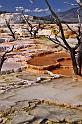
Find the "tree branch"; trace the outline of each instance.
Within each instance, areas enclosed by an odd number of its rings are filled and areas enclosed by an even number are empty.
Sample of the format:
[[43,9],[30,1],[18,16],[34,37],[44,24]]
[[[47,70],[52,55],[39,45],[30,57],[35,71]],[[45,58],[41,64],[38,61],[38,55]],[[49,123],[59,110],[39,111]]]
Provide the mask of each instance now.
[[49,9],[53,16],[54,20],[59,27],[61,33],[62,39],[64,43],[68,49],[72,49],[71,48],[67,42],[64,35],[63,27],[62,27],[60,19],[58,17],[52,9],[48,1],[49,0],[45,0],[46,3]]
[[76,1],[81,8],[82,6],[82,1],[80,0],[76,0]]
[[15,31],[14,33],[8,21],[5,19],[6,24],[9,29],[11,33],[13,38],[15,39]]
[[68,29],[77,35],[79,35],[77,32],[72,29],[71,28],[68,24],[64,24],[68,27]]
[[46,37],[51,41],[54,42],[54,43],[59,45],[65,49],[68,50],[67,47],[66,47],[62,44],[61,43],[57,38],[56,36],[55,39],[51,38],[49,37],[51,36]]

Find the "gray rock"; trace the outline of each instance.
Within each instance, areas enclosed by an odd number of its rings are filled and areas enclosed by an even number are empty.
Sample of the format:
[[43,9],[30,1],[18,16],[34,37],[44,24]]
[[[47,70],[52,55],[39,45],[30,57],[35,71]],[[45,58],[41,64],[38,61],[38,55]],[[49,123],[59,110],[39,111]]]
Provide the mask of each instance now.
[[40,78],[42,77],[37,77],[36,83],[40,83],[42,79]]
[[34,115],[35,117],[42,118],[46,118],[46,117],[50,115],[48,114],[50,114],[48,110],[40,107],[41,108],[36,108],[31,111],[30,110],[30,114]]
[[0,39],[0,43],[4,43],[5,41],[5,39],[1,38]]
[[28,116],[26,112],[22,112],[18,113],[17,115],[15,115],[10,124],[24,124],[30,122],[34,120],[34,116],[29,115]]
[[18,85],[24,85],[24,83],[25,82],[21,81],[16,84]]
[[5,38],[5,42],[10,42],[15,41],[13,38]]
[[11,42],[15,40],[12,38],[0,38],[0,43],[9,42]]
[[80,115],[72,115],[70,116],[69,114],[69,116],[65,118],[65,121],[69,123],[76,123],[81,122],[82,124],[82,115],[78,114]]

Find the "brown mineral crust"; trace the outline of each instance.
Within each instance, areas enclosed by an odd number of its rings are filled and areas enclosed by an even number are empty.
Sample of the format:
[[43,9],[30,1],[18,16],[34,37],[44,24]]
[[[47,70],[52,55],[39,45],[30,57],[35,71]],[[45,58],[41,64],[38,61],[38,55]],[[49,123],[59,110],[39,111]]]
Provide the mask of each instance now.
[[40,66],[51,65],[56,63],[58,58],[65,57],[69,57],[69,55],[64,52],[60,52],[58,53],[59,52],[51,54],[40,56],[36,56],[32,58],[32,59],[27,62],[27,63],[31,65]]
[[43,54],[35,56],[29,60],[27,62],[27,67],[32,69],[41,70],[49,70],[53,72],[53,73],[65,75],[71,76],[72,74],[72,68],[71,59],[67,53],[65,52],[55,52],[57,53],[46,54],[48,55],[45,54],[41,55]]

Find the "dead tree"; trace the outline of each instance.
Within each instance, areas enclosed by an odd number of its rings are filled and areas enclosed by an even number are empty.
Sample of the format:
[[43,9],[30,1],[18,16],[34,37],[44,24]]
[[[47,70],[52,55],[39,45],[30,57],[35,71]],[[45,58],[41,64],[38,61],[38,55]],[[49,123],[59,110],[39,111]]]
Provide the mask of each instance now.
[[[64,45],[61,43],[57,37],[56,35],[54,40],[53,38],[52,40],[49,36],[48,38],[55,43],[60,45],[70,52],[70,54],[72,61],[73,69],[75,74],[78,75],[79,74],[80,75],[77,64],[76,57],[75,58],[76,54],[76,51],[79,46],[80,46],[81,42],[81,29],[80,31],[81,27],[79,24],[78,29],[78,33],[77,33],[74,31],[77,35],[78,44],[75,45],[75,47],[71,47],[68,43],[65,38],[64,32],[61,21],[60,20],[55,12],[54,10],[53,12],[53,10],[48,1],[49,0],[45,0],[46,3],[53,17],[54,21],[57,25],[59,28],[60,34],[61,32],[61,37],[60,37],[62,40],[64,44]],[[70,30],[73,30],[70,28],[69,26]]]
[[39,30],[39,29],[43,29],[40,27],[40,23],[39,22],[38,26],[32,26],[32,25],[29,21],[29,19],[26,19],[26,18],[23,11],[21,13],[22,17],[26,23],[27,25],[28,23],[29,28],[27,28],[28,32],[30,33],[31,37],[36,38],[37,34]]
[[12,50],[13,52],[14,45],[11,50],[7,50],[0,58],[0,73],[3,65],[3,64],[7,58],[6,56],[8,52],[9,54]]
[[37,26],[33,26],[30,22],[29,19],[29,15],[27,19],[24,13],[24,8],[22,7],[16,7],[16,11],[19,12],[21,17],[28,26],[27,31],[30,33],[31,37],[36,38],[37,34],[40,28],[42,30],[44,28],[40,27],[40,22]]
[[[80,44],[77,49],[77,54],[76,58],[78,70],[78,74],[81,75],[81,71],[82,63],[82,37],[81,26],[80,13],[80,12],[82,8],[82,1],[80,0],[76,0],[77,4],[73,4],[66,2],[65,3],[72,5],[77,7],[79,4],[79,8],[77,9],[78,21],[79,22],[78,26],[78,30],[80,38]],[[68,25],[67,25],[69,29],[72,31],[71,27],[70,29],[69,26]],[[73,32],[74,32],[74,31],[73,30]],[[76,33],[76,32],[75,31],[75,33]]]
[[[80,10],[82,7],[82,0],[76,0],[77,4],[78,4],[80,9],[78,11],[78,23],[79,21],[78,28],[78,33],[74,31],[77,35],[77,38],[76,36],[78,43],[74,46],[76,47],[72,47],[70,46],[65,38],[64,30],[61,22],[57,15],[50,5],[48,0],[45,0],[46,3],[53,17],[54,21],[57,25],[59,28],[60,33],[61,31],[61,37],[60,37],[62,40],[64,44],[64,45],[61,43],[57,36],[55,36],[55,39],[51,39],[49,36],[48,38],[55,43],[60,45],[64,48],[69,51],[71,57],[74,73],[77,75],[81,75],[81,69],[82,55],[82,51],[81,53],[82,49],[82,38],[81,27],[80,14]],[[67,27],[71,30],[72,30],[69,26]],[[76,56],[77,54],[77,58],[76,60]],[[34,1],[36,0],[32,0]]]
[[5,20],[6,24],[11,33],[12,36],[14,40],[16,39],[15,36],[15,31],[14,33],[10,25],[9,20],[8,22],[6,18]]
[[77,4],[79,5],[79,9],[77,10],[78,14],[78,18],[79,24],[78,26],[80,31],[79,30],[80,42],[81,42],[77,50],[77,58],[78,70],[78,74],[81,75],[81,71],[82,63],[82,34],[81,29],[82,31],[81,26],[80,13],[81,8],[82,10],[82,0],[76,0]]
[[31,37],[36,38],[37,34],[40,28],[41,30],[42,28],[40,26],[40,22],[37,26],[33,26],[30,22],[29,19],[29,15],[27,19],[24,13],[24,8],[22,7],[17,7],[17,10],[16,11],[20,13],[21,17],[28,26],[27,31],[30,33]]
[[[55,11],[53,11],[52,7],[50,6],[52,5],[50,5],[48,0],[45,0],[46,3],[53,17],[55,23],[59,28],[60,34],[61,32],[61,38],[60,36],[61,40],[62,38],[63,44],[61,43],[57,36],[55,36],[55,39],[53,39],[49,37],[48,38],[55,43],[58,44],[64,48],[68,51],[69,51],[71,57],[74,73],[77,75],[81,75],[81,60],[82,62],[81,58],[82,60],[81,53],[82,52],[80,52],[79,56],[78,53],[75,51],[78,49],[81,51],[82,47],[81,43],[82,45],[81,41],[82,37],[81,39],[82,35],[81,30],[81,25],[80,16],[78,12],[78,19],[79,23],[78,28],[78,33],[72,30],[69,26],[68,24],[68,28],[77,34],[77,39],[78,43],[74,46],[76,47],[71,47],[68,43],[65,37],[64,30],[62,24]],[[82,6],[82,0],[77,0],[76,1],[79,5],[81,9]],[[79,62],[77,63],[76,57],[76,53],[78,57],[77,57]],[[80,10],[77,11],[80,12]],[[36,0],[32,0],[34,1]],[[79,69],[78,67],[79,65]]]

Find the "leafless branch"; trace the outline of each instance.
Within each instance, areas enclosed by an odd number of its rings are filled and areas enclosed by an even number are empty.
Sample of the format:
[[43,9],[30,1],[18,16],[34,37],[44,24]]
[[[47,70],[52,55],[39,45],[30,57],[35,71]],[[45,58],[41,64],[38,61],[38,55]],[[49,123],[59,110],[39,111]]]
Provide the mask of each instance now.
[[45,0],[46,3],[50,11],[51,12],[56,23],[59,27],[61,33],[62,39],[64,43],[68,49],[72,49],[71,48],[67,42],[65,38],[65,37],[62,25],[60,20],[56,14],[52,9],[48,1],[49,0]]
[[81,43],[79,38],[77,37],[78,42],[74,48],[75,50],[79,47]]
[[8,21],[7,20],[6,18],[5,20],[6,24],[12,35],[13,39],[15,39],[15,31],[14,33]]
[[[68,28],[76,34],[77,34],[77,37],[78,43],[74,48],[70,47],[65,38],[64,31],[63,27],[60,20],[56,14],[55,11],[54,12],[51,6],[48,1],[49,0],[45,0],[46,3],[53,17],[54,21],[57,25],[58,27],[59,25],[59,29],[61,33],[61,38],[63,41],[64,45],[62,44],[61,43],[58,39],[59,38],[55,37],[55,40],[49,37],[48,38],[48,39],[57,44],[61,46],[70,52],[70,54],[72,62],[73,68],[75,75],[81,75],[81,71],[82,57],[81,58],[82,54],[81,51],[80,54],[78,56],[77,61],[75,56],[76,52],[75,50],[76,50],[78,47],[80,51],[81,49],[82,52],[82,43],[81,42],[82,38],[81,27],[80,14],[80,10],[77,10],[78,14],[78,20],[79,24],[78,29],[78,33],[74,31],[68,26]],[[76,1],[80,7],[81,9],[82,7],[82,0],[76,0]],[[74,7],[74,4],[70,4],[73,5]]]
[[62,44],[61,43],[58,39],[57,37],[53,38],[52,39],[49,35],[47,38],[51,41],[54,42],[54,43],[59,45],[65,49],[68,50],[67,47],[66,47]]
[[[40,30],[40,22],[37,27],[33,26],[32,25],[28,20],[27,18],[26,20],[26,18],[23,11],[21,12],[22,16],[22,17],[26,23],[27,25],[28,23],[28,25],[30,28],[31,29],[27,28],[28,31],[31,35],[32,38],[32,34],[35,39],[36,37],[36,33],[37,35],[39,28]],[[35,28],[35,29],[34,30],[34,28]]]
[[64,24],[68,27],[68,29],[77,35],[79,34],[71,28],[68,24]]
[[76,1],[81,8],[82,6],[82,1],[80,0],[76,0]]

